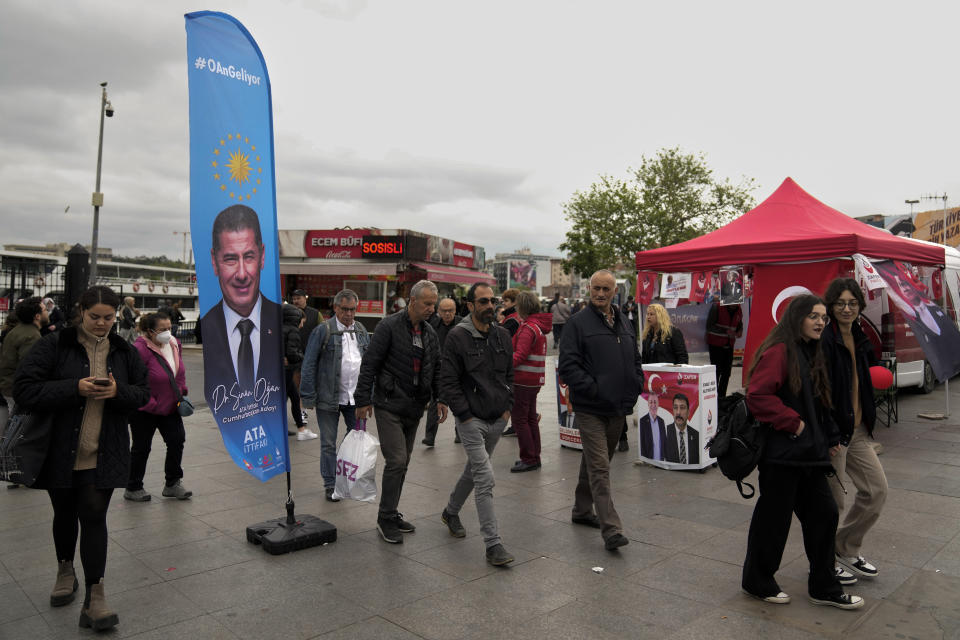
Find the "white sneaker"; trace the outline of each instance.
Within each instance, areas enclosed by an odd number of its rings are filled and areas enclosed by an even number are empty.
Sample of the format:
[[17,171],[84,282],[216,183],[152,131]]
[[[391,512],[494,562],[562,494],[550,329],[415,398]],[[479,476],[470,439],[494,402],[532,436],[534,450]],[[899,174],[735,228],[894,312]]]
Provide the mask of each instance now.
[[845,557],[837,554],[836,558],[838,563],[845,567],[855,574],[859,575],[866,578],[872,578],[878,576],[878,569],[870,563],[866,561],[862,555],[855,557]]
[[851,610],[860,608],[864,605],[864,601],[862,597],[849,594],[843,593],[824,599],[820,599],[809,596],[808,599],[812,604],[830,606],[846,610]]
[[315,433],[308,429],[301,430],[303,431],[298,431],[297,436],[297,441],[303,441],[318,438],[318,434]]
[[746,589],[742,589],[743,593],[754,598],[773,604],[789,604],[791,600],[789,595],[782,591],[775,595],[767,596],[768,597],[759,596],[748,591]]

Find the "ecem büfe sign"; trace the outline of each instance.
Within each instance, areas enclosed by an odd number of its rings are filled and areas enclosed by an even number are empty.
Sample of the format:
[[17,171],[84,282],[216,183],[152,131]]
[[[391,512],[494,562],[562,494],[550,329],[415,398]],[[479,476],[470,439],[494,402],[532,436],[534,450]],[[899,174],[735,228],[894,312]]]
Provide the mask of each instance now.
[[361,254],[363,258],[377,259],[393,259],[402,257],[404,244],[402,236],[383,236],[367,235],[362,238]]
[[307,231],[304,241],[304,247],[306,255],[311,258],[337,259],[342,258],[361,258],[361,246],[364,238],[370,231],[363,229],[352,230],[348,229],[316,230]]

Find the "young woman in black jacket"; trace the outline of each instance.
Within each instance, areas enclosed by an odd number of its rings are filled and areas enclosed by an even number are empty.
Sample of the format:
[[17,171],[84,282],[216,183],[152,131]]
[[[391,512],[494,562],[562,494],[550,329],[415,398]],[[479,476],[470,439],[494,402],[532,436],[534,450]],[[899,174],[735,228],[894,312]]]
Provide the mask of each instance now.
[[866,303],[862,290],[853,278],[838,278],[829,283],[824,299],[832,321],[825,331],[821,344],[831,380],[833,408],[832,415],[840,431],[840,448],[832,461],[836,474],[830,478],[830,487],[840,512],[844,510],[845,494],[838,477],[846,472],[856,489],[855,499],[837,531],[835,549],[838,562],[860,577],[871,578],[879,574],[877,569],[860,554],[864,536],[879,518],[886,499],[888,487],[885,474],[871,442],[876,416],[873,388],[869,368],[876,363],[873,345],[860,327],[859,316]]
[[779,588],[776,577],[794,513],[800,521],[809,564],[808,595],[811,603],[853,610],[863,605],[863,598],[844,593],[835,571],[834,540],[838,518],[837,508],[827,482],[827,474],[832,472],[831,459],[839,447],[839,434],[828,410],[832,404],[828,375],[818,342],[829,320],[823,300],[813,295],[800,295],[791,301],[782,318],[758,349],[751,368],[747,388],[747,405],[757,420],[770,424],[759,467],[759,495],[752,518],[742,576],[742,588],[748,594],[773,604],[787,604],[791,598]]
[[150,396],[145,365],[139,355],[123,338],[111,332],[121,300],[108,286],[93,286],[80,296],[81,324],[42,338],[21,362],[15,375],[14,396],[17,404],[43,419],[52,419],[51,439],[43,467],[34,488],[47,489],[54,510],[53,534],[58,564],[57,579],[50,598],[51,606],[63,606],[73,601],[78,586],[73,566],[78,533],[87,594],[79,618],[80,626],[103,630],[117,625],[118,617],[105,603],[103,579],[107,550],[106,514],[114,488],[126,487],[130,466],[128,415],[148,402]]

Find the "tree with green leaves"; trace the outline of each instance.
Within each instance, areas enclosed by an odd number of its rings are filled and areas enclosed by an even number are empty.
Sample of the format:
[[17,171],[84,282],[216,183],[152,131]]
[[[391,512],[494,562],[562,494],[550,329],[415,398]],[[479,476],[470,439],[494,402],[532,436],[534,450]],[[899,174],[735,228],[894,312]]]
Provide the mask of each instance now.
[[751,193],[756,187],[754,179],[743,177],[739,184],[715,178],[703,154],[685,154],[678,148],[660,150],[652,157],[642,156],[640,169],[628,169],[628,178],[624,180],[605,175],[584,191],[577,191],[563,206],[565,217],[572,225],[559,249],[566,253],[565,270],[587,274],[622,263],[631,272],[635,252],[678,243],[705,234],[722,226],[754,206],[755,201]]

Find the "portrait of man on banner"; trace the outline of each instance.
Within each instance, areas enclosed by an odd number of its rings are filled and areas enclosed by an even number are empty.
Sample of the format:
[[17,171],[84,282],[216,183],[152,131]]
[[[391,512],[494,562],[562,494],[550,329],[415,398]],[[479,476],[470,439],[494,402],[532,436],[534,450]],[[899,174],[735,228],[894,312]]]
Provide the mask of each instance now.
[[204,341],[211,346],[204,359],[206,396],[212,400],[211,410],[218,416],[236,411],[238,403],[245,405],[251,400],[259,402],[273,394],[279,395],[283,377],[281,352],[278,348],[281,314],[280,305],[264,296],[259,286],[265,259],[265,249],[257,213],[248,206],[236,204],[223,209],[214,220],[210,254],[213,271],[218,281],[222,297],[200,320]]
[[873,265],[887,283],[887,294],[893,304],[900,312],[919,343],[938,380],[942,381],[960,372],[960,332],[955,324],[918,286],[911,268],[899,262],[883,261]]
[[720,297],[720,303],[724,305],[742,304],[744,300],[744,278],[743,269],[725,269],[720,271],[721,290]]

